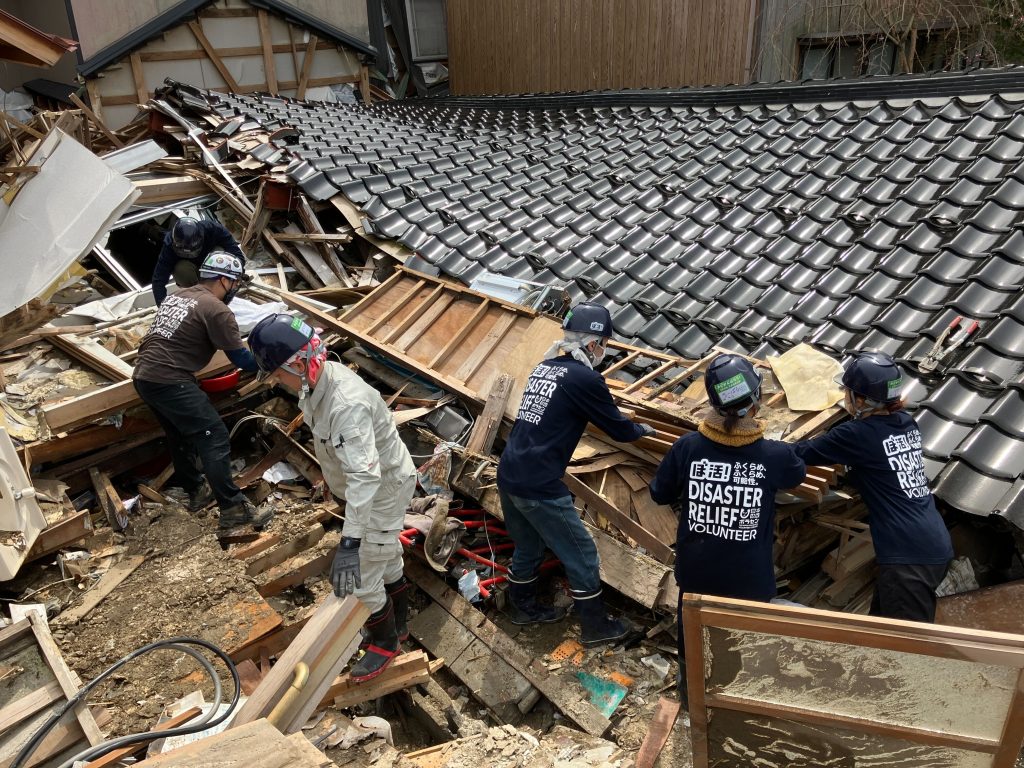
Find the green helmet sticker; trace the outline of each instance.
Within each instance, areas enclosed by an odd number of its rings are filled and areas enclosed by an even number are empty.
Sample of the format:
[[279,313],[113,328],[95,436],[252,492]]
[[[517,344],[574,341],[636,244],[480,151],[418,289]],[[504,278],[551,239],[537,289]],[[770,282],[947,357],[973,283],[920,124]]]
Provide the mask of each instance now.
[[736,375],[714,385],[714,389],[723,404],[727,404],[746,397],[751,394],[751,390],[742,374],[736,374]]
[[897,378],[887,381],[887,400],[893,400],[898,398],[902,384],[902,377],[897,377]]

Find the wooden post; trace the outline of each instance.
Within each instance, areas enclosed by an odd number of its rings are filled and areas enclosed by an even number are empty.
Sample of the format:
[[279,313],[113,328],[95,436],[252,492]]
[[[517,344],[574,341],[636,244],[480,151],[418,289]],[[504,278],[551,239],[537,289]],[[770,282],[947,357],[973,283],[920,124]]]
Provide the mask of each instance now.
[[360,88],[363,98],[364,104],[369,105],[372,103],[372,95],[370,89],[370,85],[368,72],[368,68],[364,65],[360,67]]
[[300,100],[305,98],[305,94],[318,42],[318,38],[311,34],[305,52],[297,87],[296,98]]
[[133,52],[130,56],[130,64],[137,98],[140,105],[147,103],[149,98],[148,89],[146,85],[144,69],[139,52]]
[[515,380],[509,373],[503,373],[495,381],[492,387],[482,413],[477,420],[469,437],[466,448],[466,452],[482,455],[489,455],[500,426]]
[[278,86],[272,39],[268,14],[264,9],[258,9],[258,22],[264,62],[267,87],[269,92],[274,95],[278,95]]
[[[95,114],[102,120],[103,115],[102,98],[99,86],[99,78],[90,78],[85,80],[86,88],[90,103]],[[87,124],[83,130],[88,130]]]

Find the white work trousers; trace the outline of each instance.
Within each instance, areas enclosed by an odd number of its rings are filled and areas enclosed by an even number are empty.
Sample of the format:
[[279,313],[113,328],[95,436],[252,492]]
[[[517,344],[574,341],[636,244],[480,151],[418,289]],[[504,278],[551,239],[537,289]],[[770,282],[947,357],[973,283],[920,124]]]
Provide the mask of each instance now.
[[404,572],[403,549],[397,535],[404,529],[404,517],[415,492],[416,480],[414,475],[394,480],[382,480],[381,484],[373,498],[372,508],[359,550],[360,556],[361,585],[354,593],[367,607],[371,613],[376,613],[385,607],[387,599],[384,585],[398,581]]

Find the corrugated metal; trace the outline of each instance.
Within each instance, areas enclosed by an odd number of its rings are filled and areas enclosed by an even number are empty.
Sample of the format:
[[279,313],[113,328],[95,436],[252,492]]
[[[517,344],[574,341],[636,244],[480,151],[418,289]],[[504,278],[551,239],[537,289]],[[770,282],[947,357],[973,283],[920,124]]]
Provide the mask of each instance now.
[[486,94],[569,91],[739,83],[750,80],[751,44],[757,0],[448,0],[449,60],[452,94]]

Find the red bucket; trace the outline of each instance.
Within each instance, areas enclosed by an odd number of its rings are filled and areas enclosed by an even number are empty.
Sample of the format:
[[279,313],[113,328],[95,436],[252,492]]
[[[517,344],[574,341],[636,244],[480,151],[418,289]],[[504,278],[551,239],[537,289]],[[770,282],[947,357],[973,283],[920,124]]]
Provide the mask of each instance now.
[[226,374],[204,379],[199,382],[200,388],[205,392],[210,394],[223,392],[233,389],[239,384],[240,378],[240,370],[236,369]]

